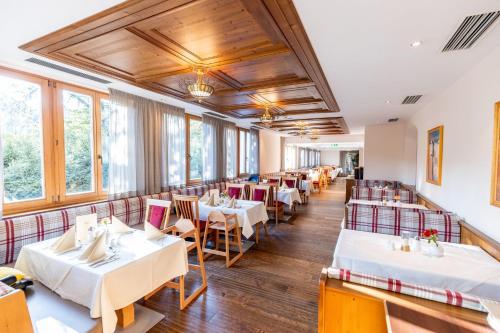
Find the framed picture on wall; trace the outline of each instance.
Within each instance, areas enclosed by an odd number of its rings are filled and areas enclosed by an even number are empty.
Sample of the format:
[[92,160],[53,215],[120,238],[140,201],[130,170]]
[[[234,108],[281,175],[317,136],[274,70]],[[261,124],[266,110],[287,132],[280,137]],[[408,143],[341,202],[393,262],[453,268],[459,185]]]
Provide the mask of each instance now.
[[494,133],[493,156],[492,178],[491,193],[491,204],[500,207],[500,102],[496,103],[494,118]]
[[441,185],[442,177],[442,166],[443,144],[443,126],[438,126],[428,131],[427,140],[427,159],[426,178],[427,182],[437,185]]

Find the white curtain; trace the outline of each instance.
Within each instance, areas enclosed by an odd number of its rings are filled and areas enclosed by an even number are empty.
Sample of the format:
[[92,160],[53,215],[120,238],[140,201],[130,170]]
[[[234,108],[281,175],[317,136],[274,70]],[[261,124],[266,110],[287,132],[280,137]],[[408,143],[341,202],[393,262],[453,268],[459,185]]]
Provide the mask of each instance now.
[[0,127],[0,219],[2,218],[3,214],[3,205],[4,189],[4,185],[3,170],[4,166],[3,159],[2,140],[1,125]]
[[220,149],[221,150],[223,146],[219,144],[221,140],[219,128],[220,124],[220,120],[213,117],[202,115],[203,127],[203,182],[209,182],[221,179],[220,178],[220,170],[222,165],[219,162]]
[[236,126],[224,126],[224,140],[225,144],[224,145],[225,151],[224,158],[225,174],[223,178],[233,178],[237,176],[237,131]]
[[[108,193],[111,198],[116,198],[158,193],[170,184],[170,174],[185,174],[183,164],[179,163],[177,167],[184,170],[170,172],[169,163],[171,151],[179,150],[180,143],[169,139],[169,132],[174,131],[177,135],[176,141],[181,136],[184,141],[184,127],[174,122],[173,126],[168,125],[168,115],[177,116],[184,113],[182,109],[112,89],[110,89],[110,95],[111,109],[109,127],[110,138],[109,147],[109,184]],[[183,175],[178,181],[184,183]],[[177,156],[173,154],[173,160]],[[184,161],[180,157],[179,162]]]
[[249,169],[249,173],[252,174],[259,174],[259,140],[259,130],[255,129],[250,129],[250,151],[249,162],[250,160]]
[[168,161],[163,169],[164,173],[162,186],[165,190],[170,186],[180,185],[186,183],[185,174],[186,176],[186,135],[185,112],[181,109],[172,109],[166,114],[165,129],[166,135],[162,138],[165,140],[163,144],[166,149],[162,150],[167,155],[163,158]]

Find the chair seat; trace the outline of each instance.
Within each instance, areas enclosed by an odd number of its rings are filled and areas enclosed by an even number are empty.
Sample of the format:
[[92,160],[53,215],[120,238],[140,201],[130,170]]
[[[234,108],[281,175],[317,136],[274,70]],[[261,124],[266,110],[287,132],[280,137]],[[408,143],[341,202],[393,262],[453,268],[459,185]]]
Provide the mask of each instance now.
[[[225,230],[225,226],[223,222],[217,222],[215,223],[210,225],[209,228],[209,229],[220,230]],[[233,230],[236,225],[235,223],[229,223],[228,221],[229,226],[229,230]]]

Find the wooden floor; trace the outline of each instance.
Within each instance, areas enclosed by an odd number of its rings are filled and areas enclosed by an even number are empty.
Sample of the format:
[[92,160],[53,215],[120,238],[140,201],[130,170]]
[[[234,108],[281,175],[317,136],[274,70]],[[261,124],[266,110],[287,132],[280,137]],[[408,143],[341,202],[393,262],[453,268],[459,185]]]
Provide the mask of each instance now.
[[308,205],[297,206],[297,215],[292,225],[280,224],[277,230],[272,221],[269,236],[265,237],[262,230],[260,245],[255,245],[231,268],[225,269],[223,257],[213,257],[207,260],[208,291],[184,311],[179,311],[179,297],[176,291],[166,289],[142,304],[166,315],[164,319],[149,332],[317,332],[318,279],[322,267],[330,265],[344,210],[345,184],[341,179],[325,191],[311,196]]

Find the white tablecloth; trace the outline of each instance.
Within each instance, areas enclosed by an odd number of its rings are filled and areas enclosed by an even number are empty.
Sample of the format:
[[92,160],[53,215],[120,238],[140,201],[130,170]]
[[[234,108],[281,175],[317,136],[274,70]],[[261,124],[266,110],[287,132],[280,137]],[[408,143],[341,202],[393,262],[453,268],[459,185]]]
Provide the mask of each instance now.
[[138,230],[131,234],[122,236],[120,243],[118,260],[95,268],[90,267],[77,259],[84,249],[56,256],[48,247],[57,240],[53,239],[24,246],[21,250],[15,266],[29,276],[39,281],[62,297],[89,308],[91,318],[102,317],[103,329],[104,333],[114,332],[117,321],[115,310],[123,308],[137,301],[169,280],[187,273],[188,265],[185,241],[177,237],[167,236],[156,241],[146,241],[143,231]]
[[396,203],[392,201],[387,201],[385,205],[384,205],[382,201],[368,200],[350,199],[349,203],[347,204],[357,204],[382,206],[393,207],[406,208],[415,209],[428,210],[428,208],[422,205],[417,204],[401,203],[403,202],[397,203]]
[[[444,249],[444,256],[439,258],[426,256],[421,252],[404,252],[400,250],[392,250],[387,247],[388,241],[399,241],[400,237],[391,235],[372,233],[343,229],[339,236],[334,254],[333,267],[347,269],[357,272],[376,275],[381,277],[397,279],[411,283],[462,292],[484,298],[500,301],[500,264],[479,247],[469,245],[439,242]],[[427,246],[427,241],[421,240],[422,247]]]
[[260,222],[267,222],[269,219],[266,208],[263,202],[244,200],[237,200],[237,208],[228,208],[222,205],[218,206],[208,206],[203,203],[199,202],[200,216],[200,220],[206,221],[210,212],[213,210],[219,210],[226,214],[237,214],[237,220],[240,227],[242,227],[242,233],[246,238],[250,238],[254,232],[253,227],[256,224]]
[[313,181],[311,180],[301,180],[300,187],[300,189],[305,191],[305,195],[308,196],[310,196],[311,190],[313,185]]
[[292,206],[294,202],[297,202],[302,203],[300,196],[300,194],[297,188],[290,188],[286,189],[280,189],[278,192],[277,196],[277,200],[286,204],[290,206]]

